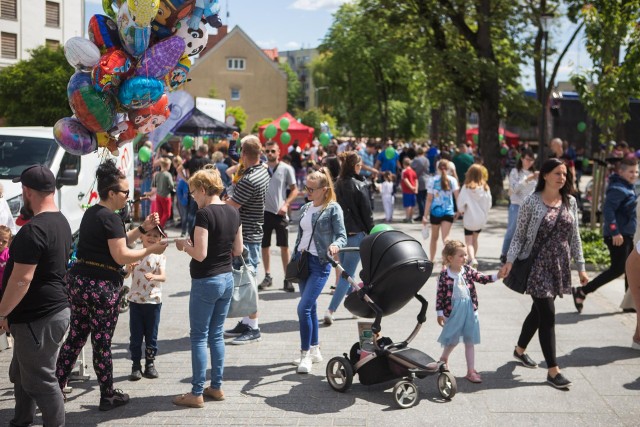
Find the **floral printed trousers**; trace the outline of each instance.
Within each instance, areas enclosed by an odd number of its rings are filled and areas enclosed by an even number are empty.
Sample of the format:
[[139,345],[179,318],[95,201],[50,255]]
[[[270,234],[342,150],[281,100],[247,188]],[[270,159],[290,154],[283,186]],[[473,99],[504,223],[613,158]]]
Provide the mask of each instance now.
[[122,283],[105,280],[97,280],[81,275],[68,274],[67,283],[71,305],[71,316],[69,333],[60,350],[56,367],[56,375],[61,388],[65,387],[79,354],[84,346],[90,333],[93,350],[93,365],[100,386],[101,396],[113,396],[113,374],[111,344],[119,313],[118,308]]

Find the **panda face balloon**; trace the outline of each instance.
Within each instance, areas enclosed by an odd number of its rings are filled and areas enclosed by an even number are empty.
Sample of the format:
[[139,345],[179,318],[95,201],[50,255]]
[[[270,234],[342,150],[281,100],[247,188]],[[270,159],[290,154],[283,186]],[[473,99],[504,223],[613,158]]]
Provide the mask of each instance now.
[[206,46],[208,39],[208,34],[206,29],[206,25],[204,22],[200,22],[199,28],[194,31],[189,30],[188,25],[188,19],[184,19],[176,24],[176,30],[173,34],[180,37],[185,41],[186,47],[184,53],[189,56],[194,56],[199,54]]

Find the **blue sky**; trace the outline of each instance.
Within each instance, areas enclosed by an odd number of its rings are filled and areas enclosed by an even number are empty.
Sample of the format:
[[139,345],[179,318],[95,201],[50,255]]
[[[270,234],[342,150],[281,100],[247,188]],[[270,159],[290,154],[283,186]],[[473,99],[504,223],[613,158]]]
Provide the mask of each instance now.
[[[222,21],[231,28],[237,24],[262,48],[277,48],[281,51],[317,47],[332,23],[332,14],[347,0],[220,0]],[[582,46],[582,41],[577,39],[561,64],[557,81],[566,81],[574,70],[585,67],[589,67],[591,63]],[[557,50],[561,50],[572,31],[573,25],[567,22],[555,26],[549,34],[549,44],[557,44]],[[86,0],[86,24],[92,15],[102,13],[101,0]],[[522,82],[525,89],[535,88],[530,70],[523,70]],[[547,75],[551,73],[555,61],[551,57],[548,62]],[[229,18],[225,17],[228,4]]]

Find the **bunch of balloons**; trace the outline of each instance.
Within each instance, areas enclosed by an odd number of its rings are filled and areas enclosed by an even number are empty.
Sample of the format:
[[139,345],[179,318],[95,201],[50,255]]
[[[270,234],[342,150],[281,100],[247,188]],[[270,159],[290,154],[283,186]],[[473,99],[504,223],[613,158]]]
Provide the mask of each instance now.
[[[290,144],[291,139],[291,135],[288,131],[290,125],[290,121],[285,116],[280,120],[279,124],[281,132],[280,137],[280,142],[284,145]],[[268,139],[272,139],[276,136],[278,132],[278,128],[272,123],[267,126],[264,131],[264,136]]]
[[[148,134],[165,122],[170,114],[167,92],[180,89],[186,82],[191,63],[190,57],[199,54],[206,46],[208,36],[206,24],[220,27],[218,0],[103,0],[104,15],[93,15],[88,24],[89,39],[73,37],[65,42],[64,49],[66,59],[76,70],[67,87],[68,101],[75,116],[59,120],[54,126],[54,137],[62,148],[75,155],[89,154],[99,147],[107,147],[113,154],[117,154],[118,147],[141,134]],[[139,158],[148,157],[140,151]]]

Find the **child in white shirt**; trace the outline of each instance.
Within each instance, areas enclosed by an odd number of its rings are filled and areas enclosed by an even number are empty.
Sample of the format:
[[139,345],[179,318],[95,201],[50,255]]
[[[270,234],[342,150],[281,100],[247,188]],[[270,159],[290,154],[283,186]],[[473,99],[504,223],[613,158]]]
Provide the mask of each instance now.
[[381,185],[381,196],[384,210],[385,214],[385,222],[390,223],[393,219],[393,215],[395,199],[394,194],[394,180],[395,176],[391,172],[387,171],[383,173],[384,181]]

